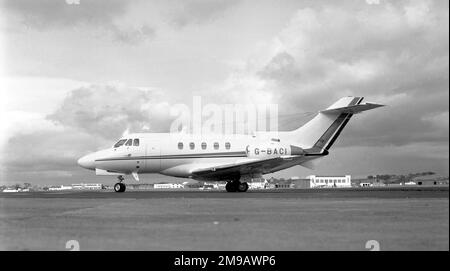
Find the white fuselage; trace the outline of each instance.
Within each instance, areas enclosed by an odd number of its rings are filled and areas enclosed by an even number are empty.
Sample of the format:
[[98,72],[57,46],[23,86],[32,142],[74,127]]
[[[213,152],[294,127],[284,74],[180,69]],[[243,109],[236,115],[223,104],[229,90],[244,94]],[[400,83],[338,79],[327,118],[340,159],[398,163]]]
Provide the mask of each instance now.
[[[95,170],[97,175],[119,175],[119,181],[123,180],[122,175],[131,174],[138,181],[138,174],[147,173],[158,173],[175,177],[192,178],[199,180],[223,181],[231,179],[234,184],[226,191],[236,191],[235,183],[239,184],[241,179],[274,172],[298,165],[310,168],[314,166],[313,160],[328,155],[329,150],[348,122],[353,114],[373,109],[382,106],[374,103],[361,103],[364,98],[351,96],[341,98],[325,110],[319,111],[317,115],[304,125],[295,130],[287,132],[257,132],[252,135],[195,135],[179,133],[139,133],[126,135],[116,143],[113,147],[84,156],[77,161],[79,165],[88,169]],[[118,192],[124,192],[124,187],[117,186]],[[247,191],[245,185],[238,191]]]
[[247,135],[232,135],[228,136],[217,135],[197,136],[181,134],[159,133],[140,133],[127,135],[122,140],[132,140],[139,139],[139,145],[123,145],[99,151],[81,158],[78,163],[85,168],[103,170],[112,173],[130,174],[134,172],[139,174],[146,173],[158,173],[170,176],[187,178],[191,177],[192,170],[201,167],[211,167],[270,157],[290,155],[291,151],[290,145],[279,142],[279,138],[270,138],[271,134],[267,133],[263,136]]

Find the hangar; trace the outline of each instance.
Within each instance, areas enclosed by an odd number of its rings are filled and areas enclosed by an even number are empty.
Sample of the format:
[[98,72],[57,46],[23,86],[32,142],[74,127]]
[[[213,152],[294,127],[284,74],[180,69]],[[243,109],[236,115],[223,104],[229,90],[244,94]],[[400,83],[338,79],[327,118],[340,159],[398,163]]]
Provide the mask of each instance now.
[[292,185],[291,188],[325,188],[346,187],[351,187],[351,175],[339,176],[321,176],[311,175],[305,178],[296,178],[290,180]]

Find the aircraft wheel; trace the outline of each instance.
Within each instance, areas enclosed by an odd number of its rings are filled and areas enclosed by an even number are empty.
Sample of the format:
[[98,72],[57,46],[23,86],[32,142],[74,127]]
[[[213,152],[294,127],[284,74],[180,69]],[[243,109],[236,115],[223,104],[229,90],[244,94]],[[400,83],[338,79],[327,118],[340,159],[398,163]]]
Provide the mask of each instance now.
[[114,191],[117,192],[124,192],[126,189],[126,187],[124,183],[116,183],[114,186]]
[[247,191],[249,187],[247,182],[243,182],[242,184],[240,181],[237,187],[237,191],[240,192],[245,192]]
[[230,181],[228,182],[227,183],[225,187],[227,192],[235,192],[237,191],[237,187],[235,183],[236,182]]

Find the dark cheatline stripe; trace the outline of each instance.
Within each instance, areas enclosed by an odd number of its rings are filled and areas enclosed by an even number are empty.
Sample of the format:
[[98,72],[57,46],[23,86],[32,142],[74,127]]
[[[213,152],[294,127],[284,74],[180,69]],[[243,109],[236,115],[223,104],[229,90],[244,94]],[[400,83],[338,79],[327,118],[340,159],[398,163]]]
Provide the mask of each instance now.
[[178,159],[201,158],[218,158],[241,157],[247,157],[246,152],[232,152],[228,153],[213,153],[195,154],[191,154],[169,155],[164,155],[158,156],[160,155],[148,156],[137,156],[123,157],[107,158],[101,159],[95,160],[99,162],[105,161],[128,160],[134,160],[167,159]]
[[[327,154],[328,151],[337,139],[338,137],[349,121],[353,114],[347,113],[341,113],[338,117],[330,126],[314,145],[314,149],[320,149],[322,153],[324,150]],[[355,97],[349,104],[348,106],[359,105],[362,101],[364,97]]]
[[330,151],[329,150],[336,140],[345,127],[349,121],[353,114],[346,114],[348,115],[347,117],[339,128],[338,130],[330,141],[325,148],[326,151]]
[[[326,151],[330,151],[329,150],[337,139],[353,115],[354,114],[346,114],[348,115],[331,140],[327,145],[325,148]],[[361,97],[358,97],[351,101],[350,105],[353,105],[354,100],[357,99],[357,101],[355,105],[359,105],[362,101],[365,98]]]
[[348,114],[347,113],[343,113],[338,116],[338,117],[327,129],[319,139],[314,145],[314,148],[317,148],[322,150],[325,146],[326,143],[328,142],[335,132],[344,121]]
[[360,103],[362,99],[362,97],[355,97],[349,104],[348,106],[351,106],[356,105]]

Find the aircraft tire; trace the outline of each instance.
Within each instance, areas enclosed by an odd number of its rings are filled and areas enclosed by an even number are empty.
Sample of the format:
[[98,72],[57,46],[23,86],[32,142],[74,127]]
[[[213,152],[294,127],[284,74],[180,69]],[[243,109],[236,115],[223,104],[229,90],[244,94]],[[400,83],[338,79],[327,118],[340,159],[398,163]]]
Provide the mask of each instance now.
[[245,192],[247,191],[249,187],[247,182],[242,182],[244,183],[239,182],[237,186],[237,191],[240,192]]
[[122,183],[116,183],[114,186],[114,191],[117,192],[124,192],[126,189],[126,185]]
[[237,192],[237,186],[235,182],[234,181],[231,181],[227,182],[227,183],[225,187],[227,192]]

